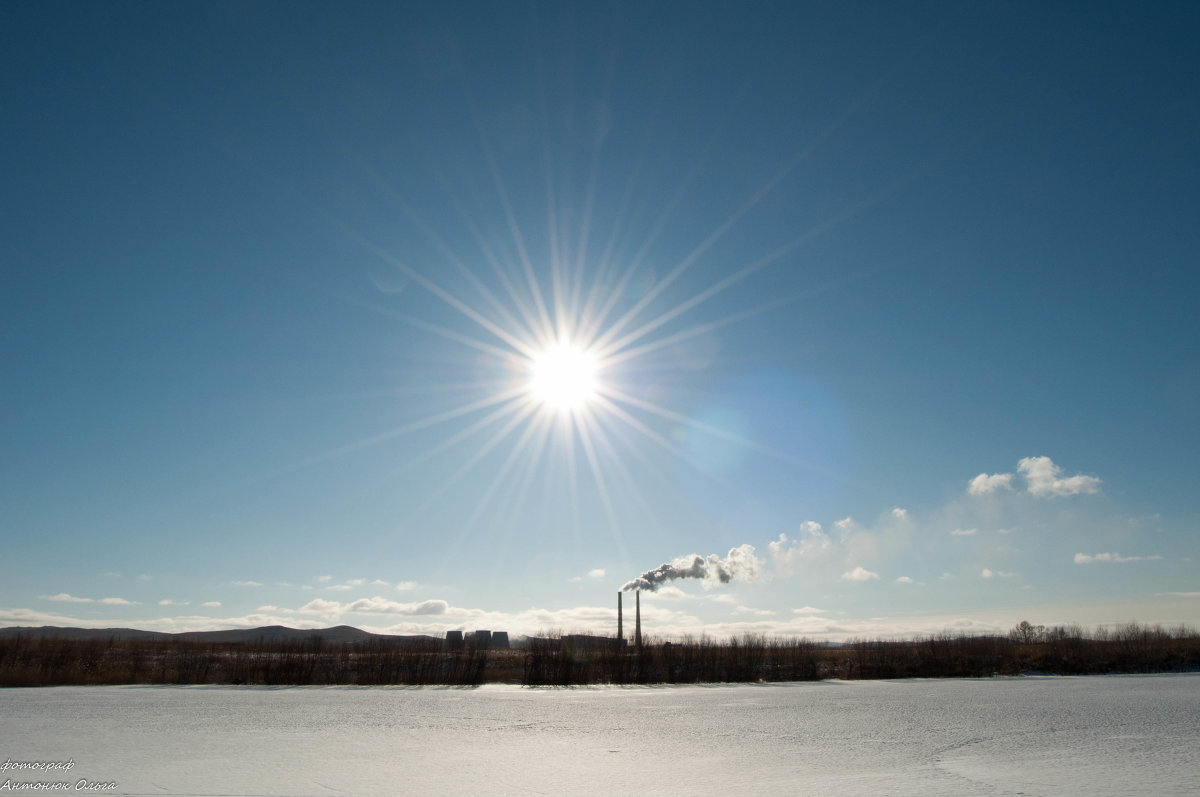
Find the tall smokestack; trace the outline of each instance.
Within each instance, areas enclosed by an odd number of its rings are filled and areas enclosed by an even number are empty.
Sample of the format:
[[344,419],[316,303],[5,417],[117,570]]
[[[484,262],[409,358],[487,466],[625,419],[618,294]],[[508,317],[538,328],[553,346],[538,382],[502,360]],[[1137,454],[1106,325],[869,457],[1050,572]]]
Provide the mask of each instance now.
[[642,643],[640,612],[640,588],[636,593],[636,599],[635,642],[636,646],[640,650]]
[[622,593],[618,591],[618,614],[617,621],[618,619],[617,636],[618,640],[623,640],[623,626],[622,603]]

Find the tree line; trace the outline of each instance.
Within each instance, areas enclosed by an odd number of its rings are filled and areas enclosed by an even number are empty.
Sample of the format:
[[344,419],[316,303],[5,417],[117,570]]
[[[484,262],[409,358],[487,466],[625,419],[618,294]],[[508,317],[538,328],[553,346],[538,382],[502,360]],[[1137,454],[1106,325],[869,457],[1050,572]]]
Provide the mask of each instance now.
[[476,685],[487,682],[546,685],[696,683],[994,676],[998,675],[1138,673],[1200,671],[1200,634],[1188,627],[1169,628],[1135,623],[1086,631],[1078,626],[1042,626],[1023,621],[1005,635],[934,634],[903,639],[853,639],[840,643],[749,634],[721,640],[704,636],[668,640],[646,639],[641,646],[591,636],[589,644],[573,644],[575,637],[557,636],[530,639],[525,646],[508,650],[469,645],[451,651],[437,638],[419,642],[382,640],[334,644],[315,636],[306,640],[211,643],[188,641],[71,640],[17,636],[0,640],[0,687],[108,684],[427,685]]

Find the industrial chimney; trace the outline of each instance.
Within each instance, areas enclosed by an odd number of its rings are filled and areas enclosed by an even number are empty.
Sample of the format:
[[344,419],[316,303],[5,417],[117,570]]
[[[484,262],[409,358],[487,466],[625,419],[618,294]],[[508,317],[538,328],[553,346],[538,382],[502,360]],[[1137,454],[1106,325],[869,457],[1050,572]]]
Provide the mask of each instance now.
[[636,593],[635,632],[635,643],[638,649],[641,650],[642,640],[641,631],[640,608],[640,589],[638,589]]
[[[618,623],[617,632],[617,636],[618,640],[623,640],[623,626],[622,603],[622,592],[618,591],[618,614],[617,619]],[[619,641],[618,644],[622,644]]]

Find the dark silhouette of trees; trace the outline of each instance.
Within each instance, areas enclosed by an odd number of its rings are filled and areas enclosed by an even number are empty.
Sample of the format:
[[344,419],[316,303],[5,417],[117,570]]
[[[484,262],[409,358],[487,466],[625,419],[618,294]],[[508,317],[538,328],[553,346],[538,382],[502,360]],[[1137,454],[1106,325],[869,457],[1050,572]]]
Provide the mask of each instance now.
[[297,641],[264,640],[222,643],[175,640],[64,639],[20,636],[0,638],[0,686],[124,684],[195,684],[334,685],[431,684],[468,686],[497,681],[530,685],[707,683],[932,677],[985,677],[994,675],[1171,672],[1200,670],[1200,634],[1186,627],[1168,628],[1133,623],[1087,632],[1075,625],[1047,627],[1021,621],[1005,636],[938,634],[901,640],[857,639],[836,643],[748,634],[720,641],[704,636],[665,640],[645,639],[641,646],[627,645],[615,639],[574,635],[529,639],[524,647],[498,649],[476,644],[448,645],[437,639],[375,639],[337,644],[315,636]]

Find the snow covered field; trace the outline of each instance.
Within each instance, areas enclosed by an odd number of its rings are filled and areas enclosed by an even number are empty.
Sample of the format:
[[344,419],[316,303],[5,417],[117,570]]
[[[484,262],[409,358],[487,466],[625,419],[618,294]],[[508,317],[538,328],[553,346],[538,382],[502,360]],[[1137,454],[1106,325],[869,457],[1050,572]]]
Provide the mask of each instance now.
[[534,689],[495,685],[474,689],[435,688],[81,687],[0,690],[0,758],[11,762],[74,761],[71,771],[4,770],[0,783],[49,782],[119,784],[97,793],[149,795],[639,794],[1040,795],[1193,795],[1200,792],[1200,673],[1156,676],[1062,677],[974,680],[824,682],[780,685]]

